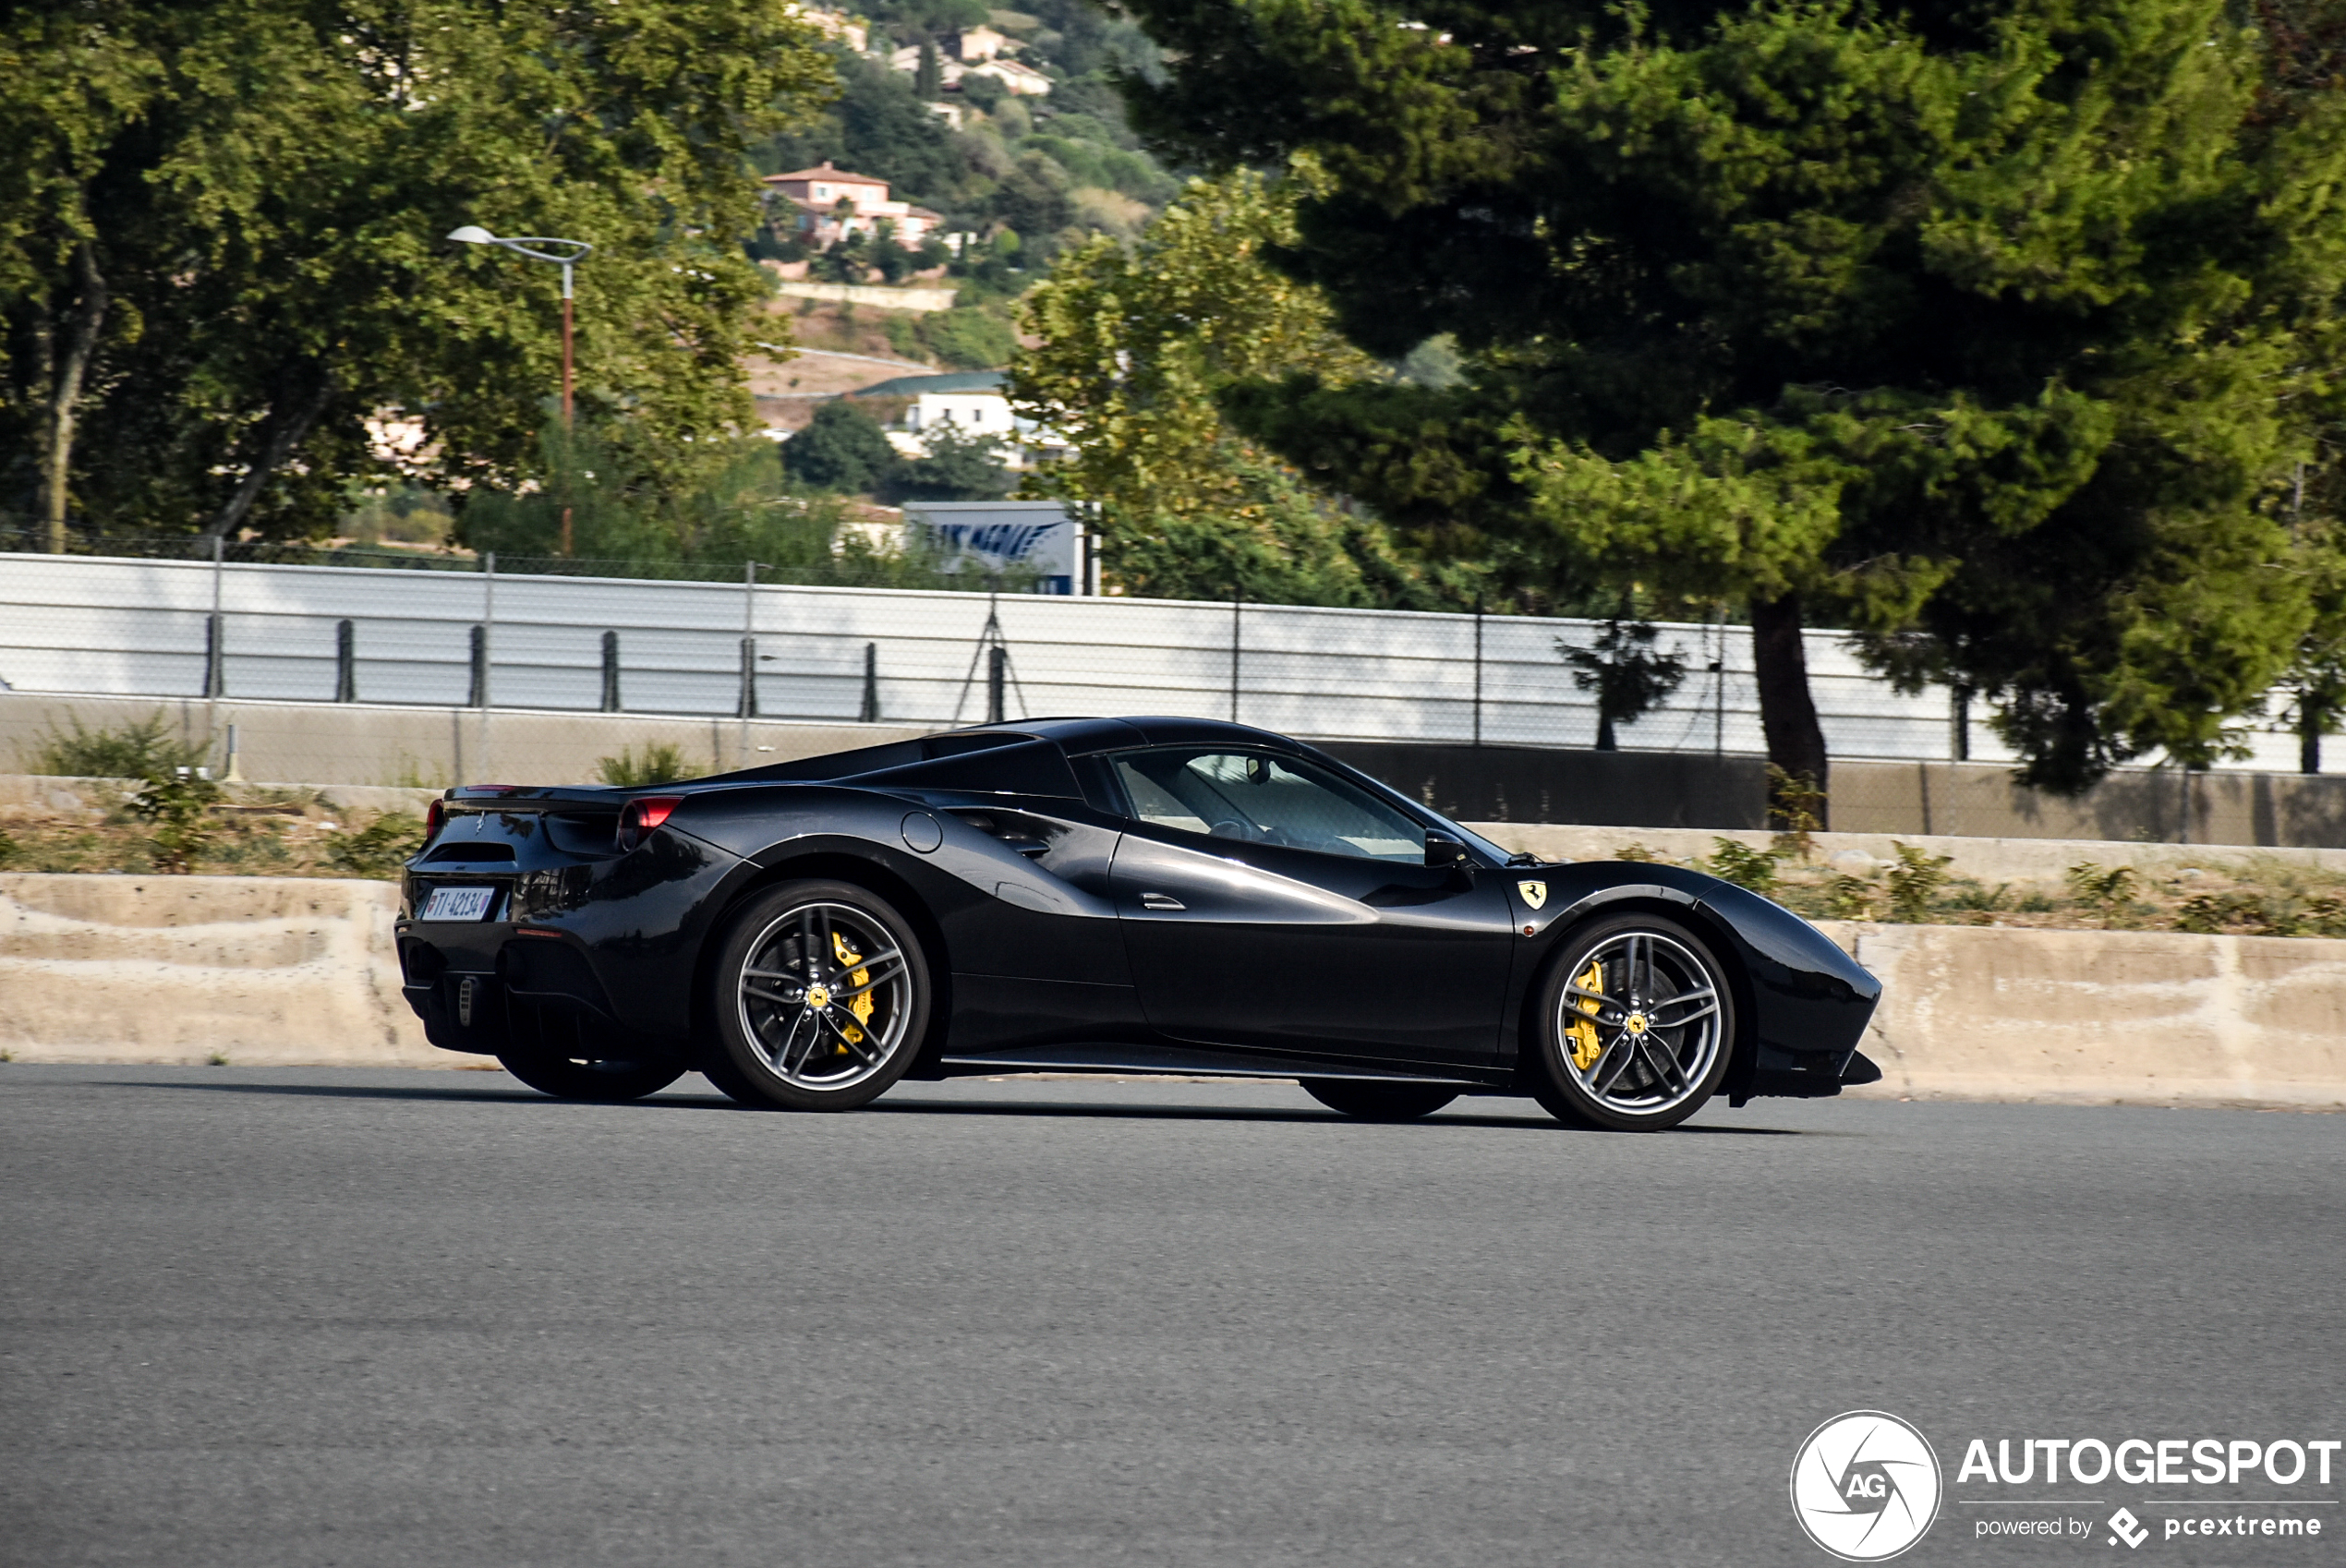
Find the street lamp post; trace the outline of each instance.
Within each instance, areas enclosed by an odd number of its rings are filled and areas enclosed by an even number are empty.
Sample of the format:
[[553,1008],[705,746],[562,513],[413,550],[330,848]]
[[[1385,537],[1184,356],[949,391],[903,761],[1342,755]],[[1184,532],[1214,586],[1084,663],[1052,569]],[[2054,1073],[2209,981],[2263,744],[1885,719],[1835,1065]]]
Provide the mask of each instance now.
[[[496,245],[527,258],[558,265],[562,270],[562,350],[561,412],[566,433],[572,426],[574,392],[574,268],[595,248],[589,243],[550,236],[498,236],[478,225],[464,225],[445,236],[453,242]],[[566,505],[562,512],[561,550],[566,558],[573,553],[572,513]],[[544,250],[534,247],[560,247],[560,251]]]

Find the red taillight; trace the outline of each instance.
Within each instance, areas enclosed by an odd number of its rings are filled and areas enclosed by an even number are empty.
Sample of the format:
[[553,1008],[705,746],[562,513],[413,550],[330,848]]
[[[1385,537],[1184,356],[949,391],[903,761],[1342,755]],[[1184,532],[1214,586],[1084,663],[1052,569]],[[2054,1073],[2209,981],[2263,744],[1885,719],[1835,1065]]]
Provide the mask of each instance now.
[[622,850],[633,850],[652,832],[660,826],[682,802],[682,797],[640,797],[628,802],[622,812],[617,831],[617,842]]
[[426,842],[436,837],[445,825],[448,814],[444,799],[436,798],[429,803],[426,818]]

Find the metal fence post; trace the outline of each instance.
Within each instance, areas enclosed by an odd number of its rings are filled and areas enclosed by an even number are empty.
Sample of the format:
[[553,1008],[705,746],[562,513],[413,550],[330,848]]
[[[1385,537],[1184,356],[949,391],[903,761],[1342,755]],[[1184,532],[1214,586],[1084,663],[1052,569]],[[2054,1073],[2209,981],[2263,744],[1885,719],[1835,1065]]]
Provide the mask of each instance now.
[[223,605],[223,588],[224,548],[223,539],[216,535],[212,537],[212,609],[207,620],[205,665],[203,694],[211,705],[207,716],[207,731],[216,729],[216,703],[224,694],[224,625]]
[[494,589],[496,575],[496,552],[485,551],[481,556],[484,577],[484,618],[478,631],[476,661],[477,680],[477,703],[479,712],[478,745],[476,765],[484,778],[492,774],[490,713],[493,703],[492,684],[494,609]]
[[615,630],[606,630],[601,636],[601,691],[599,710],[605,712],[622,711],[619,635]]
[[881,718],[877,681],[877,642],[867,642],[865,650],[862,701],[859,720],[865,723],[876,722]]
[[1474,603],[1473,624],[1472,744],[1479,748],[1482,743],[1482,722],[1481,718],[1483,664],[1483,603],[1479,593]]
[[1233,587],[1233,615],[1230,647],[1230,686],[1229,691],[1230,722],[1238,723],[1240,712],[1240,679],[1242,590],[1235,582]]
[[464,706],[477,709],[483,706],[486,699],[486,661],[487,645],[485,628],[478,622],[469,629],[469,676],[468,694]]
[[750,754],[749,719],[757,715],[756,675],[757,654],[754,625],[757,563],[754,561],[744,561],[744,633],[740,642],[741,658],[740,692],[737,706],[737,766],[746,766]]
[[338,621],[336,630],[336,678],[334,701],[338,703],[354,703],[357,700],[355,675],[355,625],[351,619],[345,618]]
[[998,725],[1006,721],[1005,689],[1008,657],[1006,646],[997,644],[988,650],[987,696],[987,723]]
[[1711,668],[1714,674],[1714,757],[1723,756],[1723,722],[1725,673],[1726,607],[1723,601],[1718,607],[1715,618],[1714,654]]

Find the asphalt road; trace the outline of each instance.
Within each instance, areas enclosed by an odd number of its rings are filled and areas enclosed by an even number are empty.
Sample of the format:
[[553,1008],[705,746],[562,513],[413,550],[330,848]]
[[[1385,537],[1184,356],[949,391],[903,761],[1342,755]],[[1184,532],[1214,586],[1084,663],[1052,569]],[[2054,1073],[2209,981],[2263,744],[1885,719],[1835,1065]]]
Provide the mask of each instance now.
[[[798,1117],[732,1110],[695,1080],[633,1107],[557,1104],[491,1073],[0,1067],[0,1562],[201,1565],[1398,1563],[1825,1563],[1792,1522],[1785,1480],[1796,1445],[1822,1419],[1857,1406],[1895,1411],[1931,1436],[1950,1504],[1907,1562],[2076,1560],[2087,1544],[1980,1541],[1954,1467],[1967,1436],[2345,1436],[2346,1118],[2241,1112],[1769,1102],[1659,1138],[1571,1134],[1514,1101],[1472,1101],[1414,1127],[1346,1124],[1284,1086],[1010,1081],[905,1086],[865,1114]],[[2346,1550],[2345,1506],[2319,1544],[2150,1543],[2160,1562],[2331,1562]]]

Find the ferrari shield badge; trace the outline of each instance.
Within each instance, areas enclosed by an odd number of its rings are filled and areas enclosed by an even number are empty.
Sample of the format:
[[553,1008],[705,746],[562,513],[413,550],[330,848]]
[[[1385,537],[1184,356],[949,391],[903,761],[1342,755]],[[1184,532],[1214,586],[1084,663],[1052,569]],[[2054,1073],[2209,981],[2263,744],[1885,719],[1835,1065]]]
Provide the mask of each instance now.
[[1518,882],[1518,889],[1526,905],[1536,911],[1544,905],[1547,890],[1545,881],[1525,880]]

